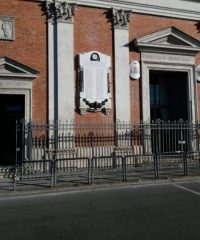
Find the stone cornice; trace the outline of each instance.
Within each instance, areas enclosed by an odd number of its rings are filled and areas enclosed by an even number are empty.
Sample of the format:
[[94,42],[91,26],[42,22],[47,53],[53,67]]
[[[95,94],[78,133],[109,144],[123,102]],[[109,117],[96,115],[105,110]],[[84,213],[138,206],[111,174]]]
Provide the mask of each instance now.
[[[77,3],[77,5],[96,7],[104,8],[107,9],[112,8],[125,9],[129,9],[133,11],[135,13],[141,13],[145,14],[163,16],[177,18],[181,19],[200,20],[200,2],[190,2],[190,0],[173,0],[168,1],[158,0],[70,0],[66,2],[73,3]],[[34,0],[37,2],[44,2],[47,0]],[[159,5],[155,3],[159,2]],[[58,2],[61,0],[57,0]]]
[[[155,0],[72,0],[66,1],[70,3],[75,3],[78,5],[96,7],[104,8],[107,9],[112,8],[125,9],[129,9],[131,10],[135,13],[141,13],[145,14],[161,16],[170,17],[181,19],[198,20],[200,20],[200,2],[190,2],[190,0],[176,0],[172,1],[176,4],[168,4],[168,1],[164,1],[162,0],[163,4],[157,5]],[[40,2],[44,2],[47,0],[33,0],[31,1]],[[49,2],[53,2],[53,0],[49,0]],[[57,0],[58,2],[61,0]]]
[[16,77],[14,78],[19,78],[24,79],[24,78],[32,80],[33,79],[37,77],[37,75],[39,72],[25,65],[15,61],[7,57],[0,57],[0,79],[2,78],[6,79]]
[[151,52],[156,53],[154,52],[167,53],[173,53],[185,55],[189,55],[193,56],[199,52],[200,50],[200,41],[190,36],[176,28],[172,27],[170,27],[144,36],[136,39],[135,38],[134,45],[142,52]]

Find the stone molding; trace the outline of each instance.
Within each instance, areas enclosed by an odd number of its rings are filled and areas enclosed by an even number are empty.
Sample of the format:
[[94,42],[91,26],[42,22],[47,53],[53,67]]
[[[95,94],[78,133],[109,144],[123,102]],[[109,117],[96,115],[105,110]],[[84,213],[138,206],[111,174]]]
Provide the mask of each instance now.
[[[200,16],[199,12],[200,4],[192,2],[193,3],[187,3],[191,0],[186,1],[176,0],[172,0],[168,1],[158,0],[117,0],[76,0],[78,6],[79,5],[88,6],[99,7],[109,9],[109,8],[130,9],[135,13],[140,13],[159,16],[173,17],[183,19],[200,20]],[[159,5],[155,3],[159,1]],[[169,3],[173,2],[173,4]],[[194,6],[195,3],[195,8]]]
[[195,122],[196,118],[196,100],[195,75],[194,77],[195,69],[195,56],[200,50],[200,41],[190,36],[178,29],[174,27],[170,27],[156,32],[151,33],[139,38],[135,39],[135,46],[137,46],[141,53],[141,64],[142,84],[141,82],[142,90],[142,113],[144,122],[150,120],[150,99],[149,82],[150,84],[149,72],[152,70],[160,71],[183,72],[187,73],[188,81],[187,93],[188,109],[188,113],[189,121]]
[[7,57],[0,57],[0,79],[14,79],[12,78],[19,79],[19,78],[21,79],[34,80],[32,79],[36,78],[39,73],[39,72],[25,65],[15,61]]
[[130,10],[118,9],[114,9],[113,7],[112,12],[112,19],[113,27],[115,28],[124,29],[128,29],[128,25],[130,21],[130,15],[132,11]]
[[13,95],[15,94],[24,95],[25,99],[25,120],[30,120],[32,116],[32,80],[36,78],[39,73],[35,70],[31,68],[30,67],[15,61],[7,57],[0,57],[0,94],[9,94]]
[[192,37],[178,29],[174,27],[170,27],[144,36],[134,40],[134,45],[142,52],[154,52],[172,53],[172,54],[176,52],[176,53],[184,55],[190,55],[192,56],[197,54],[200,50],[200,41]]
[[64,1],[62,2],[50,2],[46,1],[46,12],[48,20],[53,21],[60,21],[72,23],[73,19],[74,14],[75,16],[76,4],[74,3],[69,3]]
[[[113,8],[124,9],[131,9],[134,13],[149,14],[149,15],[162,16],[176,18],[181,19],[200,20],[200,3],[196,2],[190,2],[190,0],[184,0],[186,1],[180,0],[172,0],[168,1],[158,0],[118,0],[69,0],[71,4],[72,3],[76,3],[78,5],[84,6],[97,7],[107,9]],[[44,2],[47,0],[35,0],[33,1],[40,2]],[[159,5],[155,3],[159,1]]]
[[[196,103],[196,88],[194,79],[195,79],[194,73],[195,67],[195,57],[188,56],[188,57],[180,55],[175,53],[174,55],[170,54],[158,53],[148,53],[142,52],[141,55],[142,59],[141,63],[142,67],[142,80],[141,84],[142,100],[142,115],[144,123],[150,121],[150,92],[149,87],[150,81],[149,72],[152,70],[159,71],[182,72],[186,72],[188,80],[187,81],[188,86],[187,87],[187,93],[188,115],[188,120],[195,123],[196,119],[196,112],[197,108]],[[181,61],[178,60],[183,60]]]

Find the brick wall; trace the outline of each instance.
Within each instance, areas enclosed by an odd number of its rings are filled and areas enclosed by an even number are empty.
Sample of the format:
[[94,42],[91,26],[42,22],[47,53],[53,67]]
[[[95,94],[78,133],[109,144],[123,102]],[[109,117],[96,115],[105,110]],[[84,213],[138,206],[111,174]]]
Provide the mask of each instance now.
[[11,16],[15,18],[15,41],[10,41],[0,40],[0,56],[6,56],[14,60],[24,64],[40,72],[39,73],[37,79],[33,79],[32,106],[32,114],[33,120],[39,120],[45,121],[47,113],[47,55],[46,18],[42,11],[40,3],[37,3],[26,1],[9,0],[9,1],[2,0],[0,3],[0,15],[5,16]]
[[[130,43],[135,39],[154,32],[173,26],[179,29],[189,35],[199,40],[200,40],[200,34],[198,28],[198,22],[194,21],[175,19],[163,17],[143,15],[141,14],[132,14],[131,19],[129,26],[129,35]],[[140,113],[141,107],[140,80],[130,80],[131,90],[131,116],[132,122],[138,122],[141,118],[141,111]],[[134,60],[140,60],[140,54],[130,47],[130,62]],[[198,101],[200,104],[200,84],[197,82],[197,95]],[[198,54],[196,58],[196,64],[200,64],[200,54]],[[200,105],[199,107],[199,119],[200,117]]]
[[[10,0],[8,1],[0,1],[0,15],[11,16],[15,17],[16,23],[15,32],[17,38],[13,41],[0,41],[0,56],[6,56],[33,68],[40,72],[37,79],[33,80],[33,95],[32,108],[34,120],[46,120],[48,106],[47,99],[47,92],[48,88],[47,79],[47,33],[46,18],[41,8],[41,4],[36,2]],[[114,98],[114,67],[113,62],[114,56],[113,47],[113,33],[111,23],[107,17],[108,10],[89,7],[84,7],[78,6],[76,12],[74,19],[74,44],[75,76],[77,72],[78,62],[77,55],[81,53],[95,50],[107,55],[111,56],[111,66],[112,95],[112,111],[108,116],[101,113],[87,113],[81,116],[77,108],[75,112],[75,121],[78,123],[83,122],[105,122],[110,123],[114,121],[115,115],[114,111],[115,107]],[[149,33],[155,32],[168,27],[173,26],[192,36],[200,40],[200,34],[198,28],[198,24],[196,21],[182,20],[163,17],[143,15],[141,14],[132,14],[129,26],[129,42],[131,43],[133,39],[143,36]],[[130,80],[131,102],[131,122],[137,122],[141,120],[141,105],[140,84],[141,80]],[[140,54],[130,45],[130,62],[134,60],[140,60]],[[199,103],[200,101],[200,84],[197,82],[197,97]],[[200,53],[196,58],[196,63],[200,65]],[[199,110],[199,119],[200,117],[200,104],[198,104]],[[75,77],[75,85],[77,80]]]
[[[77,58],[79,53],[87,52],[95,50],[107,55],[111,56],[111,83],[112,81],[111,90],[113,94],[114,81],[113,83],[113,50],[112,29],[111,24],[108,20],[106,16],[108,11],[104,9],[88,8],[78,6],[74,19],[74,37],[75,57],[76,61],[75,68],[75,76],[76,74],[78,58]],[[102,113],[93,113],[87,112],[83,115],[80,115],[78,109],[75,113],[75,121],[78,123],[97,122],[101,123],[104,122],[109,123],[113,122],[114,116],[114,106],[113,95],[112,100],[113,105],[111,113],[109,115],[105,115]]]
[[[80,53],[95,50],[102,52],[102,53],[110,55],[113,61],[113,49],[112,28],[111,24],[108,20],[107,15],[107,10],[94,8],[78,7],[74,20],[75,34],[74,33],[75,40],[74,44],[75,48],[75,58]],[[168,27],[173,26],[181,30],[191,36],[195,38],[200,40],[200,34],[197,27],[198,23],[196,21],[182,20],[169,18],[165,17],[151,16],[139,14],[131,14],[131,20],[129,25],[130,61],[136,60],[140,61],[140,53],[131,46],[131,42],[136,38],[143,36],[147,34],[161,30]],[[137,80],[130,80],[131,102],[131,122],[137,122],[141,120],[141,100],[140,85],[141,79]],[[114,118],[114,114],[112,110],[111,115],[105,116],[101,113],[87,113],[82,116],[77,111],[75,115],[76,122],[101,121],[111,122]],[[200,63],[200,54],[198,54],[196,58],[196,63]],[[197,84],[198,96],[200,92],[200,84]],[[77,65],[76,63],[75,69],[77,69]],[[113,71],[112,67],[112,74],[114,77]],[[114,87],[114,80],[112,85]],[[114,101],[113,103],[113,110],[114,108]]]

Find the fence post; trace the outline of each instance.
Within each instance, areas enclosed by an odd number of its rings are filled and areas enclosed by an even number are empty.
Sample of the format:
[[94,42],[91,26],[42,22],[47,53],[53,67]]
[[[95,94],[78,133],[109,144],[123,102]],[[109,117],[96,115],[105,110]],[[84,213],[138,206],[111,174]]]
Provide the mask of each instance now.
[[162,125],[161,124],[161,120],[159,119],[157,119],[158,129],[158,139],[157,144],[156,144],[158,148],[157,148],[156,152],[160,152],[158,153],[162,152],[161,145],[161,132],[162,128],[161,130]]
[[28,122],[30,123],[27,123],[27,142],[28,140],[27,147],[27,156],[30,161],[32,160],[32,155],[33,145],[33,141],[32,143],[33,139],[33,135],[32,137],[33,133],[32,135],[33,127],[32,122]]
[[93,171],[94,163],[94,159],[92,158],[90,158],[90,163],[91,177],[91,184],[93,184]]
[[126,156],[120,158],[122,158],[123,173],[123,181],[127,181],[127,171],[126,164],[127,160],[126,162]]
[[188,176],[188,172],[187,163],[187,153],[185,152],[183,152],[183,156],[184,166],[184,176]]
[[88,136],[89,138],[90,146],[92,150],[92,157],[94,157],[94,143],[95,139],[94,134],[93,132],[89,132]]
[[155,179],[159,179],[159,169],[158,156],[157,151],[154,155],[154,177]]
[[90,180],[91,176],[91,158],[88,158],[88,184],[89,186],[91,182],[91,178]]
[[54,181],[54,188],[56,188],[57,184],[57,164],[58,164],[57,160],[54,159],[53,164],[53,175],[54,179],[53,177]]
[[53,135],[54,140],[52,141],[54,141],[53,146],[54,146],[52,159],[52,177],[51,182],[54,188],[56,188],[57,181],[56,177],[57,165],[57,153],[58,147],[59,135],[58,137],[59,133],[59,124],[57,120],[56,123],[55,121],[53,125],[54,127],[54,137]]
[[19,132],[18,126],[19,128],[18,123],[18,121],[16,121],[15,138],[15,144],[16,142],[15,147],[15,159],[14,172],[12,177],[13,181],[13,191],[17,190],[16,189],[16,168],[18,160],[18,130]]

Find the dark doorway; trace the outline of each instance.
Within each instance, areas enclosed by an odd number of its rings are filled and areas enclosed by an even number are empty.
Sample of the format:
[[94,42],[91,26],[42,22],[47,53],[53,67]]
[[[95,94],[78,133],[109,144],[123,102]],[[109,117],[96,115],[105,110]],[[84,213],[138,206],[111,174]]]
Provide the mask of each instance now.
[[[156,124],[151,130],[152,150],[154,152],[160,153],[167,152],[174,152],[181,151],[183,147],[188,147],[188,133],[187,129],[183,131],[179,125],[179,120],[181,119],[184,121],[188,120],[188,106],[187,102],[188,97],[187,95],[188,81],[186,72],[179,72],[157,71],[150,71],[150,102],[151,120],[155,122],[158,119],[163,120],[161,125]],[[184,146],[178,143],[181,141],[184,141]],[[169,121],[174,124],[172,125],[168,124]],[[174,125],[175,121],[178,125]]]
[[25,99],[24,95],[16,95],[4,94],[0,94],[0,165],[12,165],[15,163],[16,151],[16,121],[21,119],[24,118]]
[[187,92],[187,72],[183,72],[157,71],[153,70],[150,73],[150,102],[151,120],[160,119],[166,121],[170,120],[171,121],[182,119],[184,120],[188,120]]

